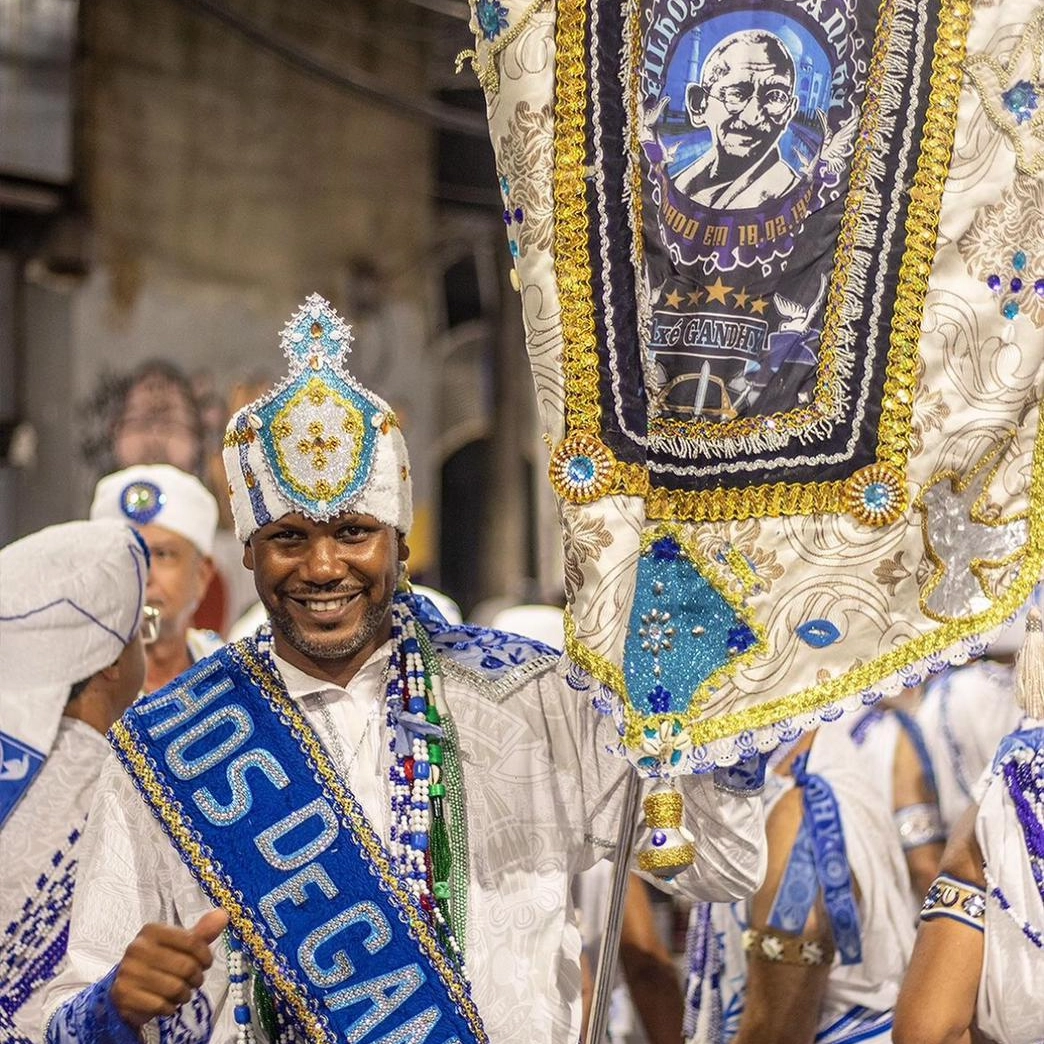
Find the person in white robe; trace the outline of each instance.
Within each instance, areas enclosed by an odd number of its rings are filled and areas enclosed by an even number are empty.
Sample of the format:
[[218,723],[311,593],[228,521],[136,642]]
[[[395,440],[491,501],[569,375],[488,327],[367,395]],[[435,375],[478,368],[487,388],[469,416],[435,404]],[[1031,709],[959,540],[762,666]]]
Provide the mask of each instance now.
[[42,988],[62,962],[85,820],[108,749],[104,733],[137,695],[144,676],[142,636],[146,558],[145,547],[126,525],[104,521],[71,523],[50,527],[0,549],[0,1040],[38,1042],[42,1037]]
[[[893,1009],[913,940],[907,869],[892,820],[891,804],[875,779],[872,785],[859,749],[852,741],[848,720],[822,726],[781,757],[767,784],[769,868],[765,883],[750,903],[700,904],[693,908],[690,923],[685,1033],[687,1044],[757,1044],[889,1040]],[[844,954],[811,865],[795,876],[791,864],[796,837],[813,826],[805,794],[815,777],[831,791],[839,813],[843,845],[832,849],[835,856],[840,852],[849,873],[857,913],[858,953]],[[793,889],[798,888],[809,908],[807,921],[794,912]],[[795,780],[794,762],[807,753],[807,761]],[[841,862],[834,861],[831,877],[835,879]]]
[[135,465],[103,477],[96,485],[90,511],[90,519],[114,519],[134,527],[146,539],[151,555],[147,601],[159,614],[159,637],[148,649],[145,691],[155,691],[224,644],[222,638],[213,631],[192,627],[192,620],[214,576],[213,551],[219,515],[217,501],[196,477],[169,464]]
[[973,788],[990,763],[999,741],[1018,727],[1022,714],[1014,698],[1014,674],[1012,664],[996,657],[1004,652],[991,648],[989,656],[946,671],[928,681],[916,717],[932,760],[938,795],[938,802],[943,830],[948,835],[974,800]]
[[1037,1044],[1044,1039],[1044,1001],[1038,980],[1044,948],[1044,639],[1039,612],[1033,608],[1027,617],[1026,640],[1016,672],[1016,700],[1024,715],[1018,728],[999,742],[990,766],[973,787],[974,800],[956,824],[944,853],[939,876],[925,900],[913,955],[896,1010],[895,1044],[945,1044],[950,1041],[987,1039],[995,1044]]
[[[348,329],[325,301],[313,295],[287,327],[283,345],[292,363],[303,352],[302,394],[294,396],[294,375],[232,418],[224,452],[237,530],[273,627],[203,661],[203,669],[241,655],[267,662],[265,678],[302,718],[385,848],[397,882],[408,882],[441,939],[452,931],[444,957],[462,956],[462,968],[490,1043],[575,1044],[581,1031],[580,937],[570,897],[571,878],[613,851],[628,765],[603,753],[616,731],[557,670],[558,655],[538,642],[479,628],[448,626],[427,602],[395,591],[410,525],[411,493],[405,443],[391,409],[330,361],[350,339]],[[217,911],[122,767],[115,759],[105,767],[82,852],[82,875],[92,883],[76,897],[70,934],[69,964],[48,995],[48,1044],[77,1040],[136,1041],[139,1034],[182,1042],[308,1039],[308,1031],[271,978],[277,1020],[268,1022],[242,971],[239,935],[221,937],[228,916]],[[764,817],[759,797],[729,789],[731,772],[681,780],[697,860],[670,885],[699,898],[727,900],[750,893],[764,871]],[[450,801],[452,865],[448,882],[439,882],[426,855],[434,809],[417,788],[391,781],[421,778],[398,750],[404,715],[396,686],[419,676],[398,667],[410,654],[409,627],[434,650],[420,672],[428,680],[416,696],[430,720],[444,721],[443,740],[460,764],[440,766],[461,797],[456,811]],[[306,446],[299,456],[275,454],[264,427],[274,415],[272,438]],[[420,813],[401,807],[403,789],[419,798]],[[361,947],[341,969],[367,968]],[[256,851],[212,855],[249,864]],[[355,455],[335,452],[353,437],[364,443]],[[331,504],[334,479],[354,492]],[[412,749],[423,762],[426,741],[416,734]],[[142,702],[178,698],[176,686]],[[440,921],[439,898],[448,899],[448,917]],[[322,483],[304,496],[319,469]]]
[[906,860],[911,886],[910,896],[911,916],[914,922],[928,888],[936,876],[946,837],[940,813],[934,764],[928,739],[916,714],[920,707],[919,693],[908,693],[894,701],[882,701],[858,715],[850,727],[850,734],[860,753],[866,772],[893,811],[894,822]]

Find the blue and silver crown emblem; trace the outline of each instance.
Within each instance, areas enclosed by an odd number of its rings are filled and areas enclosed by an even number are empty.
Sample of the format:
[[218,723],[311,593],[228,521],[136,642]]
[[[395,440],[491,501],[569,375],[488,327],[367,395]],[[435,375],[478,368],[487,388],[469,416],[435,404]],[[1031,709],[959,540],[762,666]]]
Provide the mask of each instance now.
[[249,423],[256,428],[272,477],[288,500],[314,516],[334,515],[358,495],[368,479],[372,465],[377,433],[390,418],[347,373],[345,364],[352,340],[351,329],[322,297],[313,293],[282,331],[281,346],[290,364],[290,375],[259,408]]
[[128,484],[120,494],[120,507],[125,516],[136,524],[146,524],[152,521],[162,510],[166,502],[166,496],[156,484],[142,480],[137,480]]

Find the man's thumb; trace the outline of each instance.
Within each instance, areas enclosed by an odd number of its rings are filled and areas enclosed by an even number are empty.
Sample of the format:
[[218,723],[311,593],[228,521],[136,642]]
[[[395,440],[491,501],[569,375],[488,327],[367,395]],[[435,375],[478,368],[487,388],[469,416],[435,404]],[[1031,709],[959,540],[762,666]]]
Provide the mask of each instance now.
[[191,929],[190,933],[196,938],[209,945],[217,939],[228,923],[228,915],[224,910],[216,909],[204,914]]

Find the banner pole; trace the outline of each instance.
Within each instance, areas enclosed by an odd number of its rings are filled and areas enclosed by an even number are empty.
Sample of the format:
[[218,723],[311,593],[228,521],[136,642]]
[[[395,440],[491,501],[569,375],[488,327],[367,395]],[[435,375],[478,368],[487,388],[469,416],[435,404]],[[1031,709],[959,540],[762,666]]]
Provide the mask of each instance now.
[[627,776],[610,887],[610,895],[595,976],[592,1006],[587,1025],[586,1044],[602,1044],[606,1035],[611,995],[613,990],[623,918],[624,904],[630,873],[630,862],[633,849],[640,791],[638,774],[632,765]]

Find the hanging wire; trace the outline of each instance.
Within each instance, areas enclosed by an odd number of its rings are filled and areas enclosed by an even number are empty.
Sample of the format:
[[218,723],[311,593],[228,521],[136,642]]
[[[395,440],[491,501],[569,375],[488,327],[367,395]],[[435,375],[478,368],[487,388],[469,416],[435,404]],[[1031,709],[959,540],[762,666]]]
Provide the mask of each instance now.
[[283,40],[276,38],[251,20],[232,10],[220,0],[173,0],[180,5],[211,18],[249,42],[305,73],[411,118],[434,125],[440,129],[482,138],[488,137],[488,127],[483,114],[469,112],[425,97],[411,97],[390,91],[379,79],[355,69],[335,70]]

